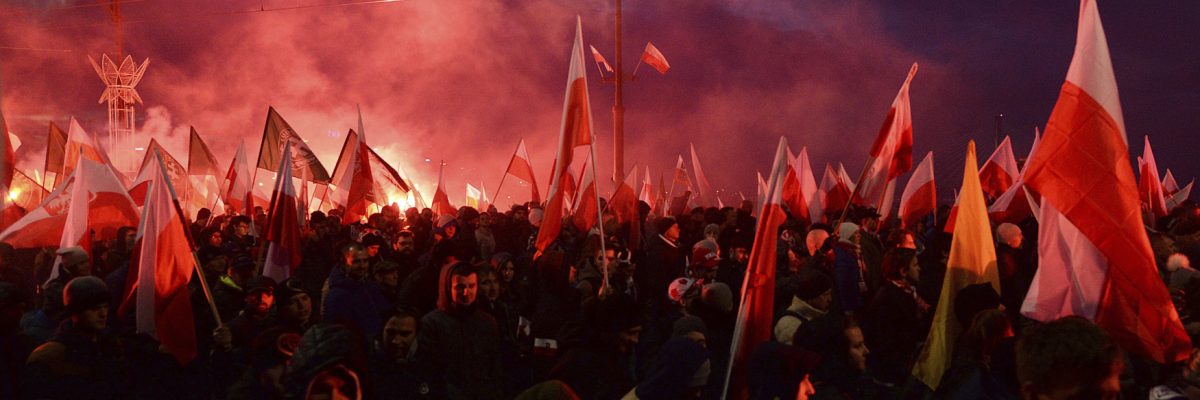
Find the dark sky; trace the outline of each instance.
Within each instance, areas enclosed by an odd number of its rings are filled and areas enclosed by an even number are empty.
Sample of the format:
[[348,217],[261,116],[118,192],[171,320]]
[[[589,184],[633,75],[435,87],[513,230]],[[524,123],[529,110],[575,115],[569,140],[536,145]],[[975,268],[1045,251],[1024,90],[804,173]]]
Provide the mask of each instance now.
[[[614,60],[611,1],[410,1],[318,7],[338,0],[264,0],[260,5],[238,0],[206,2],[147,1],[125,4],[125,51],[152,63],[138,89],[146,103],[138,108],[142,133],[154,136],[181,159],[186,158],[187,126],[194,125],[225,164],[241,139],[255,155],[268,105],[273,105],[306,138],[331,170],[345,132],[356,125],[355,103],[362,106],[369,143],[392,162],[412,174],[427,192],[436,181],[436,160],[445,159],[452,202],[461,202],[463,183],[481,181],[493,192],[516,141],[525,137],[544,189],[559,128],[574,16],[582,16],[585,40]],[[941,196],[946,198],[959,183],[966,140],[978,140],[981,161],[993,150],[997,114],[1004,113],[1004,133],[1012,135],[1018,158],[1028,152],[1035,126],[1044,125],[1064,78],[1074,44],[1077,2],[945,2],[629,0],[624,2],[624,65],[631,72],[647,40],[653,41],[673,66],[665,76],[644,67],[626,88],[627,165],[649,165],[656,181],[693,142],[715,187],[728,189],[727,203],[739,192],[753,195],[755,171],[767,170],[778,136],[786,136],[796,150],[805,145],[819,172],[827,162],[841,162],[855,176],[911,63],[922,65],[911,87],[916,161],[934,150]],[[22,170],[41,169],[47,122],[63,125],[74,115],[90,133],[105,134],[105,108],[96,102],[103,87],[86,60],[115,50],[114,30],[105,8],[74,1],[18,0],[0,4],[0,78],[5,116],[25,145],[17,152]],[[1183,182],[1200,173],[1193,136],[1200,122],[1200,2],[1130,2],[1103,1],[1099,5],[1110,46],[1132,151],[1140,156],[1143,135],[1150,136],[1161,169],[1170,167]],[[611,174],[611,109],[613,89],[588,68],[603,179]],[[507,182],[503,195],[519,193]]]

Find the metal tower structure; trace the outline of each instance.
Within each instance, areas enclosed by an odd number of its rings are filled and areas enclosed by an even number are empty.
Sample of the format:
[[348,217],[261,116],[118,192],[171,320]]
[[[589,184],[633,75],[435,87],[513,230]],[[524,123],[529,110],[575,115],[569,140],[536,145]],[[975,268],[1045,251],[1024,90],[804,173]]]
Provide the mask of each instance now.
[[139,65],[133,61],[132,56],[126,56],[119,66],[104,53],[99,64],[89,56],[89,60],[106,87],[98,102],[108,104],[108,119],[109,133],[108,150],[115,167],[120,171],[130,175],[136,174],[138,158],[135,148],[135,105],[143,102],[135,88],[140,81],[149,63],[148,58]]

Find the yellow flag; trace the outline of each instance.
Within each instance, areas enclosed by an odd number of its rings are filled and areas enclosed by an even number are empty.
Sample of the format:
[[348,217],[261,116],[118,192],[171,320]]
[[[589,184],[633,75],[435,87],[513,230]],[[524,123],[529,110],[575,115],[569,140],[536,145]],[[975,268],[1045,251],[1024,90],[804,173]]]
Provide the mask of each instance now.
[[987,282],[1000,294],[995,251],[987,210],[980,183],[974,142],[970,141],[968,146],[959,200],[959,205],[951,249],[947,263],[947,271],[932,325],[925,345],[913,370],[913,375],[932,389],[938,389],[943,373],[951,363],[953,346],[959,334],[967,328],[955,321],[954,304],[956,293],[966,286]]

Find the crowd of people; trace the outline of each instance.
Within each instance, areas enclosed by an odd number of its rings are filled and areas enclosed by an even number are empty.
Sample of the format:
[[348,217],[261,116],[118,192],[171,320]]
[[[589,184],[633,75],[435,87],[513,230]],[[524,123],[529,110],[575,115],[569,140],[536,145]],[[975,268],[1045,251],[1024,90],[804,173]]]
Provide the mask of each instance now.
[[[434,215],[431,210],[384,208],[361,221],[345,225],[340,210],[312,213],[304,228],[302,261],[282,283],[261,275],[265,213],[250,215],[198,213],[189,228],[199,266],[190,283],[197,357],[182,365],[151,336],[135,333],[135,308],[125,297],[137,228],[121,228],[115,240],[93,243],[91,248],[19,249],[0,243],[0,399],[359,399],[646,399],[723,398],[742,292],[757,225],[751,201],[738,208],[697,208],[671,216],[656,216],[644,202],[637,223],[619,224],[611,213],[587,233],[566,222],[559,238],[536,259],[534,243],[544,213],[535,205],[517,205],[504,212],[461,207],[455,215]],[[1179,365],[1159,365],[1121,350],[1103,330],[1080,316],[1036,323],[1018,313],[1037,268],[1036,220],[994,227],[1001,292],[986,284],[968,286],[955,295],[953,323],[960,332],[949,367],[935,389],[913,378],[912,370],[929,331],[942,287],[952,237],[943,231],[946,209],[907,229],[867,208],[854,207],[837,227],[837,211],[825,223],[807,224],[791,218],[779,228],[772,338],[749,353],[742,395],[757,399],[823,398],[832,399],[1200,398],[1200,356]],[[1147,227],[1164,280],[1191,335],[1200,334],[1200,275],[1188,262],[1200,256],[1200,207],[1188,202]]]

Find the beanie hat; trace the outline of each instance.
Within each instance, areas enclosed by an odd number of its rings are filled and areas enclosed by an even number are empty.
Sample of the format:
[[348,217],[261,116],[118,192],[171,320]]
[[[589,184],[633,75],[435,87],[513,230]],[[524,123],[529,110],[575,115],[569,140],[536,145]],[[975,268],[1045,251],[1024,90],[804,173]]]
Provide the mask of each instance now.
[[812,273],[810,274],[802,274],[796,289],[795,297],[804,300],[812,299],[817,297],[832,289],[832,282],[828,277],[820,273]]
[[705,236],[710,235],[718,235],[720,232],[720,226],[716,224],[709,224],[704,227],[703,233]]
[[717,267],[720,260],[716,251],[705,246],[695,246],[694,245],[690,262],[691,266],[702,266],[710,269]]
[[68,315],[74,315],[99,305],[110,302],[110,293],[104,281],[99,278],[92,276],[86,276],[71,279],[63,289],[63,302],[66,307]]
[[669,285],[668,292],[668,297],[673,301],[677,303],[682,302],[685,296],[694,286],[696,281],[690,278],[678,278]]
[[71,266],[86,262],[88,259],[88,255],[80,246],[73,246],[57,249],[56,254],[61,258],[63,266]]
[[454,215],[444,214],[439,216],[434,227],[433,232],[437,234],[445,234],[445,229],[449,226],[453,225],[456,229],[458,227],[457,220]]
[[839,241],[847,243],[852,243],[851,239],[854,233],[858,231],[859,227],[858,225],[850,222],[843,222],[838,228],[837,232],[839,237]]

